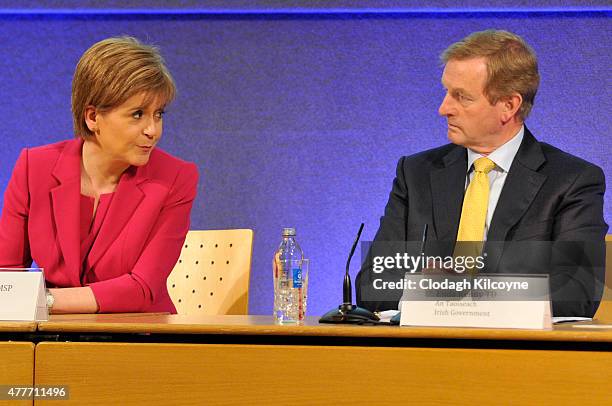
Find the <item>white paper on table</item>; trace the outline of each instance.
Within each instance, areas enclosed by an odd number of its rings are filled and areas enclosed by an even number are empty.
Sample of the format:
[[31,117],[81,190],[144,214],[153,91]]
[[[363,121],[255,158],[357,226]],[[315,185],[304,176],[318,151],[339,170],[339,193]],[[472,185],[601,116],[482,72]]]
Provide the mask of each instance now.
[[399,313],[399,310],[387,310],[385,311],[379,312],[378,315],[379,317],[381,322],[390,322],[391,318]]
[[582,317],[553,317],[552,320],[553,324],[557,324],[564,323],[573,322],[592,321],[592,318]]

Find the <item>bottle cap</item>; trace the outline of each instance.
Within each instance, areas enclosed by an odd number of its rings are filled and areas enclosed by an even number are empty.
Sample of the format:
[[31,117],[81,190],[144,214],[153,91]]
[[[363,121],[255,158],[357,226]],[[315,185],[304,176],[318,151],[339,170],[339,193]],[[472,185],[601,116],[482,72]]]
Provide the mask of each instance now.
[[285,236],[294,236],[296,235],[296,231],[295,228],[283,228],[282,231],[282,235]]

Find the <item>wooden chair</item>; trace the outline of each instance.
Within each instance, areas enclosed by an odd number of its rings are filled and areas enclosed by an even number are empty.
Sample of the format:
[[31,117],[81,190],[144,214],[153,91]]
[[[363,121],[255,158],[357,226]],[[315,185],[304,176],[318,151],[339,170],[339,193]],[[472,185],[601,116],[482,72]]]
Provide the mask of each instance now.
[[608,234],[606,237],[606,249],[605,282],[602,300],[594,318],[608,323],[612,323],[612,234]]
[[193,230],[188,232],[178,261],[167,280],[167,285],[170,296],[179,314],[204,314],[208,315],[229,314],[248,314],[248,295],[253,239],[253,231],[249,229],[237,229],[233,230]]

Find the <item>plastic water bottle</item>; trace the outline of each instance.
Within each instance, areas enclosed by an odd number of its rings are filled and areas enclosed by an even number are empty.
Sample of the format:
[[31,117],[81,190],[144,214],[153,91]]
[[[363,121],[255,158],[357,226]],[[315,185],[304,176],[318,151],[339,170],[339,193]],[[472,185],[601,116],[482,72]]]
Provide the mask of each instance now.
[[291,261],[303,261],[303,252],[295,239],[296,233],[295,228],[283,228],[282,233],[282,240],[274,256],[273,267],[274,291],[274,316],[275,322],[279,324],[290,323],[297,323],[300,321],[299,294],[298,290],[293,288],[293,269],[291,269]]

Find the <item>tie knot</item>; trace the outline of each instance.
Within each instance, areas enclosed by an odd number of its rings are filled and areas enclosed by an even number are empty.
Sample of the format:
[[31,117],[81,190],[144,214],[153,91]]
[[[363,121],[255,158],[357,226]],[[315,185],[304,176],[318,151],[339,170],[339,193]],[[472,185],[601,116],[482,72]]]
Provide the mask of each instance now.
[[483,172],[487,174],[496,166],[494,162],[489,159],[485,157],[484,157],[477,159],[474,163],[474,167],[476,172]]

